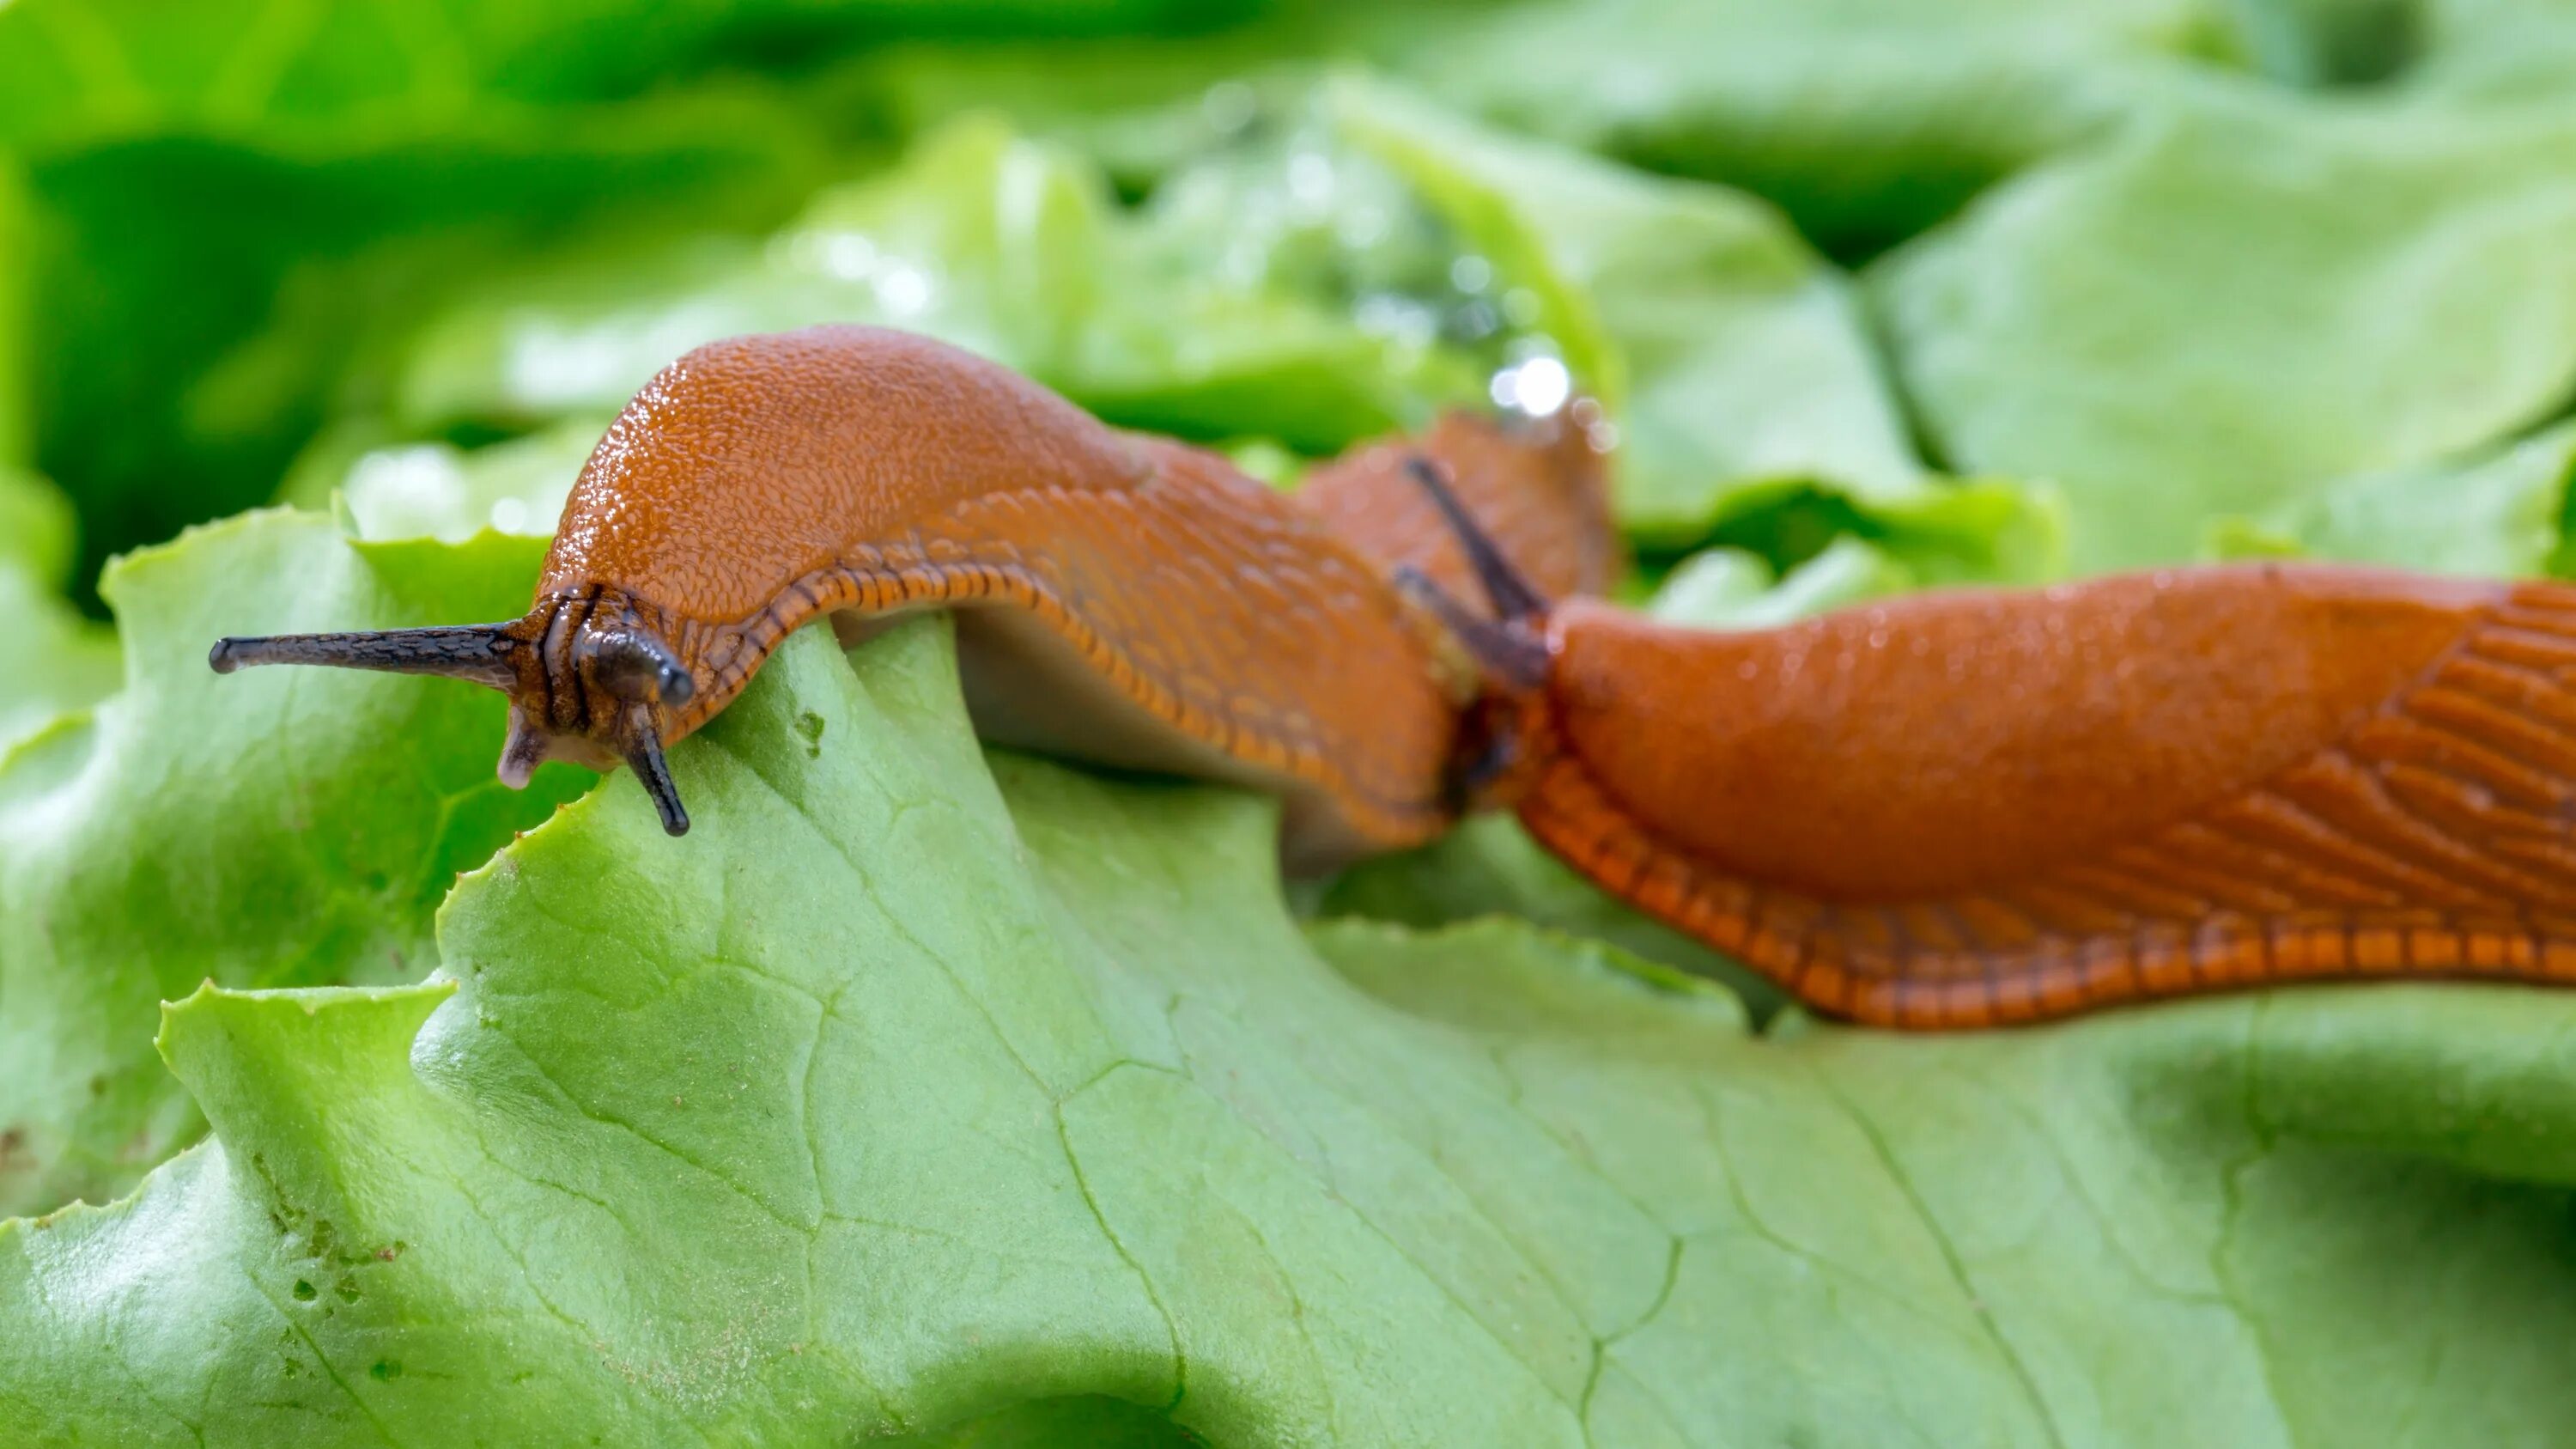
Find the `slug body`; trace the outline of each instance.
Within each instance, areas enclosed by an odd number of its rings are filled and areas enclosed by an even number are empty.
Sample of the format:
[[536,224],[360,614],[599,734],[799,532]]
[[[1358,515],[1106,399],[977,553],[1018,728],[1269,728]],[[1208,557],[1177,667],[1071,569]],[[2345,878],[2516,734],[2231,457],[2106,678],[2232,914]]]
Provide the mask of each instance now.
[[1613,894],[1758,969],[1815,1009],[1875,1024],[1947,1029],[2031,1021],[2121,1002],[2296,980],[2405,974],[2576,981],[2576,591],[2338,567],[2255,565],[2112,577],[2040,591],[1937,591],[1769,630],[1732,633],[1679,628],[1579,599],[1495,625],[1456,620],[1493,673],[1474,728],[1484,742],[1470,782],[1487,804],[1509,805],[1542,844]]
[[1440,668],[1440,638],[1387,582],[1384,563],[1343,538],[1321,514],[1195,447],[1111,428],[1018,374],[927,338],[869,327],[823,327],[709,344],[679,359],[643,388],[610,427],[574,485],[527,616],[501,625],[222,641],[213,664],[316,663],[471,677],[510,695],[510,725],[499,773],[515,786],[547,757],[636,769],[674,835],[688,826],[661,752],[724,708],[788,631],[826,614],[851,638],[890,614],[954,607],[968,705],[985,737],[1098,762],[1245,783],[1286,797],[1285,856],[1307,870],[1434,836],[1454,815],[1441,781],[1459,716],[1457,672]]
[[725,707],[787,632],[826,615],[850,638],[912,609],[955,608],[967,704],[986,737],[1104,763],[1238,782],[1284,796],[1283,859],[1303,871],[1430,839],[1467,807],[1511,807],[1542,843],[1610,891],[1760,970],[1824,1013],[1929,1029],[2031,1021],[2115,1003],[2280,981],[2389,974],[2576,981],[2576,589],[2277,564],[2114,577],[2039,592],[1934,592],[1771,630],[1727,633],[1671,627],[1589,600],[1615,566],[1598,454],[1579,406],[1546,420],[1447,419],[1422,443],[1369,444],[1317,471],[1302,498],[1274,492],[1202,449],[1110,428],[1039,386],[939,342],[880,329],[830,327],[711,344],[668,367],[619,415],[575,484],[528,615],[499,624],[221,641],[212,664],[314,663],[470,678],[510,696],[501,777],[518,784],[547,756],[635,768],[674,835],[688,826],[662,752]]

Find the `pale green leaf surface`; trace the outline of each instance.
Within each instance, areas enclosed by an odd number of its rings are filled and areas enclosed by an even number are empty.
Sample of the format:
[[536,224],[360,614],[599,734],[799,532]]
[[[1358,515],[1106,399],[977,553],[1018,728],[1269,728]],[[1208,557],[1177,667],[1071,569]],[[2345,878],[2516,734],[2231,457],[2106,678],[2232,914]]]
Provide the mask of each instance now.
[[442,972],[420,986],[200,993],[168,1010],[159,1043],[216,1131],[123,1202],[0,1227],[0,1404],[32,1443],[751,1442],[833,1444],[970,1423],[946,1442],[1102,1427],[1147,1444],[1154,1411],[1211,1444],[2549,1444],[2571,1408],[2560,1346],[2576,1321],[2563,1234],[2576,1151],[2550,1128],[2576,1109],[2568,998],[2508,989],[2362,989],[2207,1002],[2037,1032],[1925,1040],[1794,1025],[1754,1038],[1729,995],[1645,971],[1614,952],[1495,922],[1427,936],[1356,922],[1301,936],[1278,901],[1269,806],[1213,790],[1108,782],[975,747],[941,625],[929,622],[845,659],[818,630],[796,635],[733,710],[673,755],[700,827],[676,847],[623,776],[475,871],[441,914]]
[[1307,106],[1322,56],[1353,53],[1352,37],[1365,37],[1391,18],[1369,6],[1278,7],[1258,22],[1220,32],[1168,37],[1050,38],[968,46],[932,44],[898,45],[866,53],[824,78],[818,89],[827,102],[860,103],[905,135],[918,135],[971,112],[1001,112],[1030,133],[1067,144],[1098,160],[1123,188],[1142,189]]
[[43,478],[0,464],[0,568],[23,573],[35,587],[58,590],[67,580],[75,553],[76,523],[69,503],[60,490]]
[[1764,0],[1559,0],[1513,7],[1480,26],[1426,29],[1393,63],[1447,102],[1529,131],[1664,172],[1727,182],[1771,199],[1838,257],[1868,253],[1938,222],[1983,188],[2029,164],[2101,134],[2172,85],[2173,57],[2228,46],[2218,7],[2193,0],[2127,0],[2071,6],[2052,0],[1828,0],[1787,5]]
[[465,683],[276,668],[217,677],[205,661],[217,635],[503,619],[524,612],[542,544],[488,537],[462,547],[349,544],[322,518],[274,512],[213,526],[111,568],[104,590],[121,623],[125,687],[90,713],[64,718],[0,756],[0,1061],[0,1206],[21,1211],[118,1193],[199,1129],[196,1113],[147,1050],[154,1004],[210,979],[238,987],[404,978],[427,964],[429,918],[455,876],[591,778],[555,765],[522,795],[494,779],[503,716],[498,696]]
[[113,552],[167,539],[184,526],[269,500],[283,468],[330,407],[377,398],[385,384],[371,374],[374,354],[445,296],[570,236],[659,234],[674,226],[719,229],[773,224],[823,178],[827,152],[782,100],[737,88],[685,92],[541,117],[512,110],[477,113],[430,136],[339,131],[277,143],[149,134],[46,160],[31,170],[40,245],[29,286],[28,327],[37,463],[77,487],[88,572]]
[[118,647],[111,630],[82,617],[59,592],[74,555],[75,525],[68,502],[49,482],[0,466],[0,618],[9,622],[0,632],[0,753],[64,712],[86,706],[110,692],[118,676]]
[[2142,121],[2113,144],[2033,172],[1985,197],[1967,217],[1891,259],[1877,279],[1901,373],[1931,434],[1954,465],[2058,480],[2070,496],[2075,564],[2085,570],[2188,559],[2214,516],[2261,513],[2347,476],[2435,464],[2556,411],[2576,384],[2576,169],[2576,107],[2322,110],[2241,92],[2218,92]]
[[1725,981],[1764,1012],[1776,1009],[1784,998],[1766,982],[1722,954],[1625,906],[1548,853],[1508,815],[1473,818],[1425,847],[1364,862],[1334,878],[1314,903],[1322,918],[1382,921],[1429,929],[1457,922],[1508,916],[1584,938],[1610,943],[1649,961]]
[[2559,0],[2236,0],[2230,5],[2251,56],[2265,73],[2311,87],[2375,87],[2407,100],[2422,98],[2442,105],[2464,96],[2485,98],[2562,96],[2568,75],[2576,72],[2576,12]]
[[2576,476],[2576,425],[2561,424],[2458,465],[2399,470],[2348,480],[2298,498],[2265,517],[2220,519],[2212,526],[2210,548],[2223,558],[2304,555],[2474,576],[2513,578],[2564,572],[2571,476]]
[[1550,341],[1580,385],[1601,395],[1622,440],[1614,501],[1623,530],[1646,549],[1676,549],[1739,533],[1856,529],[1930,561],[1934,575],[2037,577],[2056,572],[2059,520],[2048,496],[1997,479],[1960,483],[1930,474],[1916,458],[1843,274],[1818,258],[1769,205],[1718,185],[1655,177],[1573,151],[1470,126],[1382,87],[1346,83],[1329,92],[1328,111],[1346,141],[1396,170],[1456,229],[1459,247],[1488,261],[1504,286],[1531,298],[1527,330]]
[[1473,128],[1387,91],[1347,84],[1333,92],[1332,113],[1342,134],[1404,174],[1509,283],[1529,288],[1538,304],[1530,327],[1555,339],[1572,374],[1611,405],[1625,440],[1618,505],[1624,526],[1651,535],[1701,537],[1727,514],[1726,491],[1810,479],[1871,499],[1908,495],[1926,486],[1843,285],[1768,205],[1720,186],[1650,177],[1582,154]]
[[0,635],[0,712],[0,759],[14,745],[65,713],[85,707],[110,693],[119,679],[119,651],[113,630],[81,617],[64,598],[36,582],[31,574],[0,561],[0,617],[10,621]]
[[468,450],[443,441],[367,446],[326,438],[309,448],[280,491],[279,502],[316,510],[345,508],[354,537],[379,540],[429,538],[460,543],[485,530],[508,535],[551,538],[572,485],[607,426],[608,418],[577,416],[526,435]]
[[1737,550],[1712,549],[1693,556],[1666,578],[1647,608],[1655,617],[1674,623],[1737,629],[1769,627],[1916,587],[1915,574],[1883,549],[1847,536],[1786,575],[1775,579],[1760,559]]
[[687,348],[718,337],[832,321],[875,322],[933,334],[1024,371],[1116,421],[1167,430],[1270,436],[1320,451],[1427,416],[1433,401],[1470,394],[1481,381],[1433,349],[1367,332],[1352,322],[1345,299],[1312,299],[1231,279],[1209,238],[1116,214],[1097,167],[980,118],[962,121],[922,140],[895,170],[822,194],[799,221],[757,247],[697,240],[626,259],[589,253],[491,290],[429,326],[401,375],[399,417],[419,429],[457,418],[521,421],[614,410],[659,367]]

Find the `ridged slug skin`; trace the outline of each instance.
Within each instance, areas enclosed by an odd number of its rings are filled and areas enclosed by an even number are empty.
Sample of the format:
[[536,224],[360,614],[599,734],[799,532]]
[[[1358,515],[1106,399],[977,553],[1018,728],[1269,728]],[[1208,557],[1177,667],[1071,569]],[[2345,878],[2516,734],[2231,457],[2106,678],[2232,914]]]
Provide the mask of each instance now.
[[1611,892],[1758,969],[1821,1012],[1889,1026],[1955,1028],[2041,1020],[2104,1005],[2274,982],[2391,975],[2576,980],[2576,589],[2265,563],[2111,577],[2039,591],[1941,590],[1760,632],[1686,630],[1580,600],[1549,612],[1545,686],[1516,702],[1517,756],[1507,788],[1536,838]]
[[[1430,839],[1455,818],[1445,779],[1468,681],[1445,658],[1446,640],[1388,580],[1388,564],[1342,535],[1322,509],[1269,488],[1201,448],[1112,428],[1018,374],[932,339],[886,329],[827,326],[716,342],[679,358],[643,388],[608,429],[572,489],[528,616],[506,624],[219,642],[213,664],[314,663],[471,677],[511,695],[511,730],[500,773],[517,784],[546,756],[636,768],[674,835],[689,823],[661,753],[724,708],[788,631],[826,614],[852,636],[884,616],[933,607],[958,610],[961,672],[980,733],[1085,760],[1240,782],[1284,796],[1283,859],[1299,872]],[[1553,436],[1524,442],[1462,422],[1450,426],[1467,470],[1508,469],[1509,479],[1461,479],[1474,492],[1520,504],[1495,522],[1510,538],[1558,540],[1608,525],[1595,500],[1569,515],[1524,482],[1568,457]],[[1599,488],[1598,461],[1583,453],[1581,488]]]

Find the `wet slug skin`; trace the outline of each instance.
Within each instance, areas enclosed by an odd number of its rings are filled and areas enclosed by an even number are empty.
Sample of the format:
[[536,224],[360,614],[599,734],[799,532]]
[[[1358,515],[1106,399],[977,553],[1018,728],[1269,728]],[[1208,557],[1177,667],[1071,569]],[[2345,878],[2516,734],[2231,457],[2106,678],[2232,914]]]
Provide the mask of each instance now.
[[[1470,715],[1458,789],[1472,806],[1511,809],[1542,844],[1614,895],[1769,976],[1814,1010],[1876,1024],[1935,1030],[2036,1021],[2112,1004],[2282,982],[2385,975],[2576,982],[2576,588],[2318,565],[2218,566],[2112,576],[2044,589],[1935,590],[1775,628],[1726,632],[1669,625],[1593,600],[1547,601],[1491,543],[1477,547],[1492,611],[1469,609],[1438,581],[1403,578],[1483,663],[1486,691]],[[1452,503],[1451,525],[1472,539],[1474,518]],[[1436,499],[1444,480],[1426,468],[1416,480]]]
[[1202,448],[1113,428],[1018,374],[940,342],[888,329],[828,326],[719,341],[682,356],[638,392],[598,444],[569,496],[528,615],[498,624],[221,640],[211,665],[316,664],[472,679],[509,696],[509,729],[498,772],[517,786],[546,758],[634,770],[674,836],[689,822],[663,751],[726,707],[786,633],[823,615],[852,638],[885,617],[932,607],[957,610],[961,667],[979,731],[997,740],[1123,767],[1169,771],[1267,789],[1286,799],[1283,851],[1292,868],[1310,870],[1432,838],[1454,818],[1443,781],[1460,715],[1459,669],[1443,665],[1444,639],[1389,581],[1400,563],[1455,577],[1454,545],[1395,502],[1380,526],[1356,500],[1395,455],[1442,469],[1564,589],[1600,589],[1613,556],[1597,455],[1571,419],[1447,419],[1423,445],[1378,445],[1318,470],[1313,501],[1274,491]]

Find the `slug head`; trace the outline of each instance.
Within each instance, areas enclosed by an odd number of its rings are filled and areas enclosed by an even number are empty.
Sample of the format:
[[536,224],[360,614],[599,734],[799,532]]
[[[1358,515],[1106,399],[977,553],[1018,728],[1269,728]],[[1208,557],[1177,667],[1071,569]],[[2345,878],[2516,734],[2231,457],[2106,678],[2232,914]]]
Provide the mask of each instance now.
[[1509,807],[1534,783],[1552,748],[1553,733],[1547,695],[1554,668],[1548,633],[1549,603],[1510,560],[1457,497],[1432,459],[1416,456],[1405,465],[1409,476],[1428,496],[1462,546],[1491,612],[1478,612],[1413,565],[1398,566],[1392,579],[1399,590],[1437,619],[1475,663],[1483,678],[1483,689],[1465,712],[1448,784],[1454,807],[1461,811]]
[[247,665],[306,664],[466,679],[490,686],[510,698],[509,723],[497,774],[511,788],[523,788],[538,765],[553,757],[605,771],[622,762],[632,768],[652,799],[668,834],[683,835],[690,825],[663,757],[672,713],[686,706],[698,692],[692,671],[641,607],[621,594],[594,587],[542,598],[526,617],[505,623],[363,632],[222,638],[211,650],[210,665],[219,674]]

